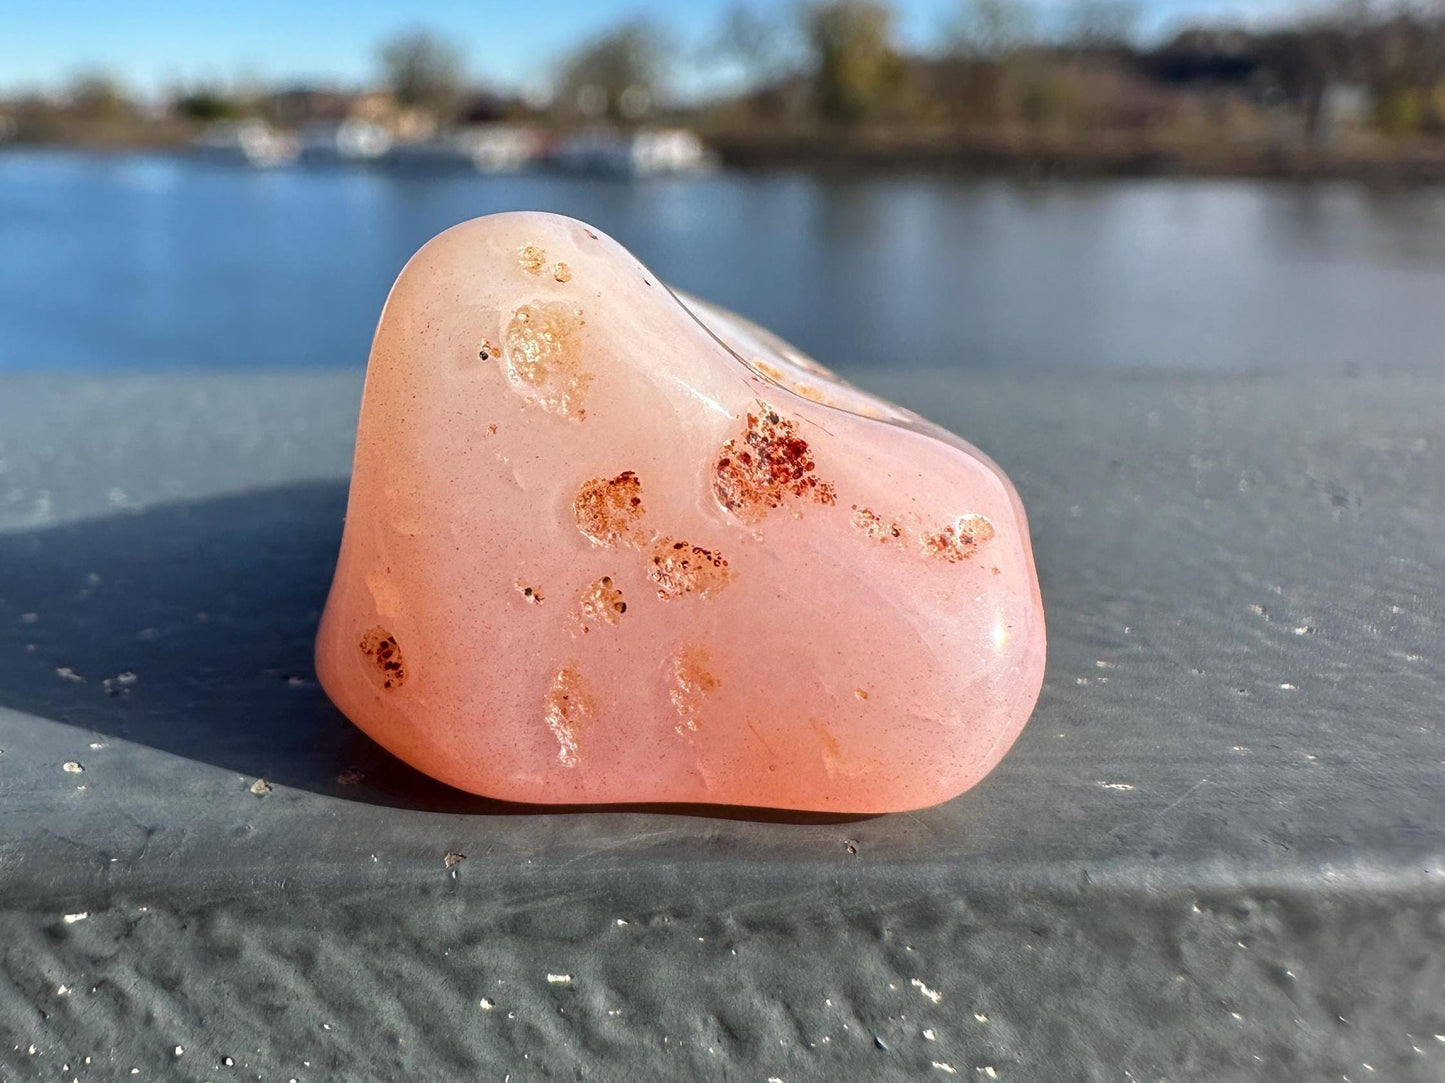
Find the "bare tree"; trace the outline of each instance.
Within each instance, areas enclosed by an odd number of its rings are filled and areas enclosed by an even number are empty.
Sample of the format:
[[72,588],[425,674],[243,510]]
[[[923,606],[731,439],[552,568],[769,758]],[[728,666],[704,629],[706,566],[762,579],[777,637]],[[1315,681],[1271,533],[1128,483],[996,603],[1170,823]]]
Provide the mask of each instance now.
[[782,22],[749,3],[737,2],[725,14],[717,42],[713,50],[715,55],[736,65],[740,70],[748,89],[759,89],[782,78],[795,58],[788,28]]
[[559,83],[559,101],[589,116],[606,116],[615,120],[636,120],[649,111],[664,88],[666,78],[665,51],[657,33],[651,25],[639,20],[624,25],[584,45],[564,63]]
[[1322,130],[1323,106],[1330,75],[1329,56],[1318,35],[1291,29],[1270,34],[1262,43],[1260,50],[1267,78],[1273,85],[1268,89],[1281,95],[1283,100],[1300,113],[1306,137],[1313,142]]
[[1009,111],[1007,101],[1018,70],[1024,66],[1022,53],[1036,43],[1034,9],[1026,0],[962,0],[960,16],[947,33],[944,53],[932,67],[933,94],[956,119],[977,123],[998,124]]
[[963,14],[949,34],[947,45],[951,54],[977,59],[997,61],[1013,54],[1035,39],[1035,11],[1025,0],[965,0]]
[[815,66],[816,89],[819,112],[827,119],[851,123],[866,119],[900,101],[906,79],[906,70],[893,41],[893,10],[874,0],[835,0],[811,4],[803,9],[804,26]]
[[1078,48],[1088,50],[1114,49],[1131,44],[1135,39],[1139,17],[1139,9],[1135,0],[1071,0],[1066,16],[1068,42]]
[[132,113],[134,107],[122,84],[114,77],[104,71],[87,71],[74,75],[67,89],[66,97],[72,109],[79,115],[94,119],[115,119],[127,116]]
[[464,66],[461,51],[432,32],[419,29],[399,34],[384,42],[378,51],[387,84],[400,104],[407,107],[425,109],[440,117],[446,117],[454,111],[461,96],[464,80]]

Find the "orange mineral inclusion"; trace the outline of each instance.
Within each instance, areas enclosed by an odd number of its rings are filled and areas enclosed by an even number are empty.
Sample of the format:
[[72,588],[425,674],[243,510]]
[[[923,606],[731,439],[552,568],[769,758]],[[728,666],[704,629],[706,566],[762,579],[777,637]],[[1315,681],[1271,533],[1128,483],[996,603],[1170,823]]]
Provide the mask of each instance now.
[[494,798],[543,803],[691,802],[864,813],[922,808],[955,796],[981,780],[1012,744],[1037,701],[1045,663],[1044,617],[1023,508],[1005,475],[975,448],[917,416],[848,385],[773,335],[735,315],[667,289],[618,243],[570,218],[519,212],[468,221],[434,238],[408,263],[389,296],[370,354],[342,549],[317,640],[317,673],[337,707],[387,749],[434,778]]

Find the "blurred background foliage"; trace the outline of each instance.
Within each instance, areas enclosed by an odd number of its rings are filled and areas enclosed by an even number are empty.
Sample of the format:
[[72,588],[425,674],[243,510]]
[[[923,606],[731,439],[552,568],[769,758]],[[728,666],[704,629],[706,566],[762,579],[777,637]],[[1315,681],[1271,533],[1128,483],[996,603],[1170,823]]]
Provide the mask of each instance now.
[[[1037,156],[1041,149],[1122,166],[1166,158],[1181,169],[1257,172],[1279,155],[1377,159],[1432,153],[1445,139],[1445,0],[1354,0],[1299,8],[1291,15],[1245,26],[1218,21],[1183,27],[1159,39],[1141,34],[1139,8],[1129,0],[1072,0],[1042,8],[1029,0],[961,0],[928,43],[908,49],[900,44],[895,13],[884,0],[809,0],[791,5],[740,2],[724,12],[705,42],[678,42],[666,26],[633,18],[557,57],[543,86],[525,89],[489,82],[485,57],[468,56],[434,30],[407,28],[377,45],[374,81],[364,86],[268,85],[246,80],[172,86],[158,94],[140,95],[100,69],[79,72],[64,86],[0,101],[0,133],[21,142],[159,146],[186,142],[205,123],[254,117],[282,127],[355,116],[387,125],[399,136],[421,136],[459,125],[506,121],[557,129],[603,123],[622,128],[661,124],[690,127],[735,161],[793,157],[998,158]],[[680,72],[710,65],[733,74],[702,93],[683,93]]]

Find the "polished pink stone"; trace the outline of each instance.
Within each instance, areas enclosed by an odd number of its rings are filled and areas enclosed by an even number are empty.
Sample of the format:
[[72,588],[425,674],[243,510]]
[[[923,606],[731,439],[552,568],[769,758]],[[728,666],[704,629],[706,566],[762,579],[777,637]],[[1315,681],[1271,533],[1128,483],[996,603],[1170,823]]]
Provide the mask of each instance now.
[[377,741],[425,773],[471,792],[528,803],[696,802],[865,813],[926,807],[965,791],[996,765],[1024,725],[1040,691],[1045,655],[1044,619],[1023,508],[1003,472],[968,444],[917,416],[846,384],[766,331],[706,303],[674,294],[616,242],[575,220],[532,212],[470,220],[434,238],[410,261],[393,288],[376,333],[365,385],[345,536],[317,642],[317,673],[335,704]]

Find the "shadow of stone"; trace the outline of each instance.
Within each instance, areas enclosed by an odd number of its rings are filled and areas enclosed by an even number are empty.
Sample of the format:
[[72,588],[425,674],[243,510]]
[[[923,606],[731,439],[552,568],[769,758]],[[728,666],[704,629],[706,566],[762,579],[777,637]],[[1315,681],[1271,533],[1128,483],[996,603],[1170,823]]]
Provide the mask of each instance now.
[[312,642],[338,553],[348,489],[344,481],[316,481],[150,509],[27,532],[0,534],[0,658],[7,659],[0,684],[0,704],[290,787],[386,806],[450,813],[523,814],[596,810],[670,812],[773,822],[836,823],[868,818],[695,805],[530,806],[475,797],[431,779],[392,756],[346,720],[315,681]]

